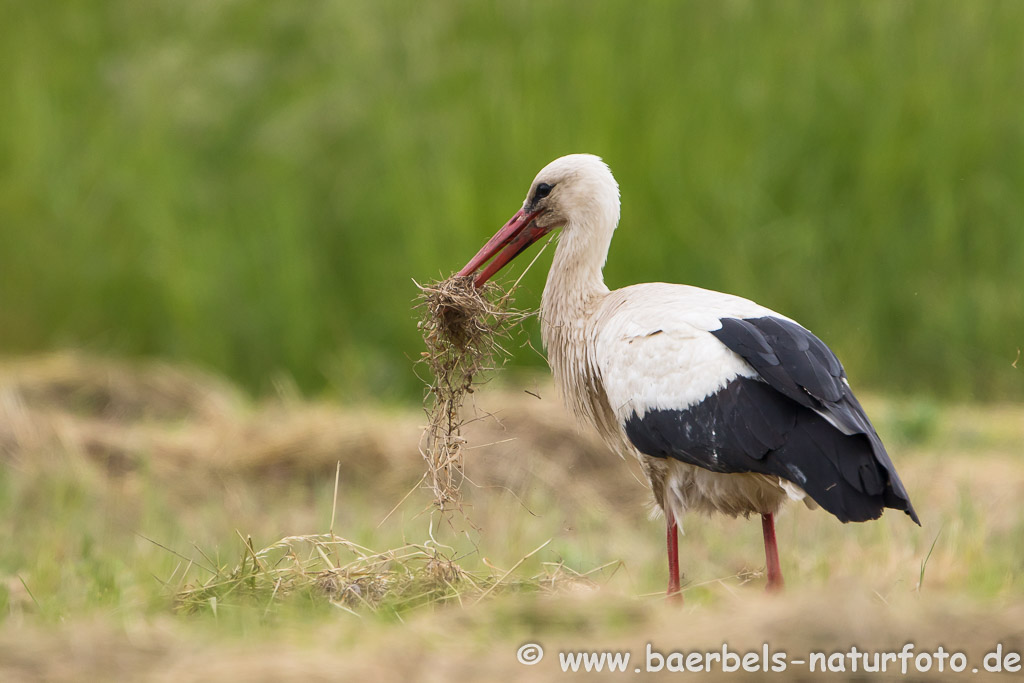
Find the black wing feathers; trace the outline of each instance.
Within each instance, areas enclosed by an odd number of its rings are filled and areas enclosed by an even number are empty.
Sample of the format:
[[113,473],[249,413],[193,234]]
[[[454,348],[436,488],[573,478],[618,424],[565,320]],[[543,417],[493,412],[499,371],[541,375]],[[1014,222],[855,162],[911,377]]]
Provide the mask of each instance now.
[[848,388],[844,381],[845,373],[838,360],[828,347],[810,332],[794,323],[776,318],[767,317],[755,319],[723,319],[721,329],[712,332],[720,341],[751,364],[773,388],[806,407],[816,408],[815,402],[834,402],[840,400]]
[[[885,506],[903,510],[917,522],[917,517],[891,460],[866,414],[849,387],[843,367],[833,352],[812,333],[794,322],[774,317],[749,319],[723,319],[721,328],[713,333],[722,343],[745,359],[772,387],[803,406],[828,417],[845,432],[864,435],[868,438],[877,466],[872,463],[858,465],[856,477],[849,471],[850,463],[843,462],[844,478],[863,487],[865,491],[876,490],[879,485]],[[754,344],[771,349],[779,361],[773,365],[763,352],[749,357],[744,350]]]
[[627,435],[639,451],[655,457],[671,457],[712,471],[729,473],[752,472],[780,476],[798,485],[819,504],[845,522],[878,518],[885,507],[904,510],[915,522],[919,521],[885,448],[848,385],[842,365],[828,347],[809,331],[787,320],[765,317],[753,319],[723,319],[721,328],[711,333],[727,347],[745,359],[760,375],[759,379],[738,377],[700,403],[677,410],[648,411],[642,418],[634,414],[625,424]]

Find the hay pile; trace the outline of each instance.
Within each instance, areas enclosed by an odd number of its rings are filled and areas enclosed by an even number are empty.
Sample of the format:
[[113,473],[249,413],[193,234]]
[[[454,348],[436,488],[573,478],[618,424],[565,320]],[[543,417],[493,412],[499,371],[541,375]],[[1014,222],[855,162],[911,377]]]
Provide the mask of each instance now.
[[[154,476],[178,502],[216,496],[226,482],[267,484],[289,480],[313,483],[334,476],[338,461],[345,486],[404,492],[424,479],[423,461],[409,458],[409,445],[424,437],[423,413],[372,406],[341,406],[328,402],[269,397],[255,404],[227,382],[180,366],[161,363],[104,359],[81,354],[59,354],[0,360],[0,466],[64,468],[72,466],[135,490],[136,483]],[[487,405],[503,419],[473,419],[462,428],[462,436],[475,444],[492,444],[473,461],[472,478],[478,485],[506,487],[519,493],[535,482],[569,496],[598,495],[606,500],[637,499],[641,494],[621,486],[619,462],[608,458],[606,448],[594,433],[578,433],[558,403],[542,402],[520,391],[489,396]],[[591,473],[584,487],[571,473],[581,466]],[[1024,430],[1008,431],[1006,442],[1020,443]],[[534,451],[529,467],[514,454]],[[1020,425],[1010,412],[998,424]]]
[[460,488],[465,478],[463,466],[463,450],[466,442],[461,433],[462,424],[461,407],[480,374],[504,363],[510,353],[497,340],[510,338],[513,330],[526,314],[511,309],[511,291],[505,293],[496,285],[488,284],[481,288],[474,287],[472,276],[454,276],[442,281],[420,286],[419,306],[424,312],[419,324],[427,350],[421,355],[431,374],[426,395],[428,423],[420,443],[420,451],[427,465],[426,481],[434,495],[434,505],[443,512],[461,508]]
[[266,483],[272,479],[293,478],[311,481],[332,474],[341,460],[343,480],[356,485],[374,484],[384,490],[406,490],[423,471],[408,459],[408,444],[416,441],[422,430],[422,418],[371,406],[340,406],[327,402],[310,402],[286,395],[250,402],[240,390],[221,379],[184,367],[165,363],[104,359],[78,353],[62,353],[28,358],[0,359],[0,465],[66,468],[71,463],[97,475],[109,475],[113,484],[132,487],[152,476],[167,484],[167,491],[188,500],[213,494],[212,482],[223,483],[225,478]]
[[[579,573],[558,562],[544,562],[540,572],[528,578],[512,576],[515,569],[547,544],[526,555],[510,569],[502,573],[478,573],[465,570],[453,559],[428,545],[410,544],[382,552],[375,551],[331,533],[287,537],[257,551],[250,538],[244,537],[242,556],[233,570],[217,566],[204,554],[204,562],[192,563],[209,573],[206,581],[182,585],[174,594],[176,609],[183,613],[216,612],[219,606],[249,603],[263,606],[266,613],[290,596],[300,594],[326,599],[334,606],[348,612],[370,611],[399,613],[418,606],[480,600],[496,592],[575,592],[595,590],[599,585],[590,577],[612,566],[603,566],[586,573]],[[176,578],[173,574],[165,583],[171,586]]]

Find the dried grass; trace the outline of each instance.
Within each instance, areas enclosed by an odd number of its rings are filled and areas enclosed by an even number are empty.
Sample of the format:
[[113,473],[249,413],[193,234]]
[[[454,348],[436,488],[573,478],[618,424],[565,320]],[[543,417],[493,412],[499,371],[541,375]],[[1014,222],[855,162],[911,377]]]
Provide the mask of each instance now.
[[[381,492],[405,490],[420,469],[408,446],[417,439],[419,421],[411,414],[274,400],[258,405],[247,404],[240,393],[216,378],[159,363],[124,363],[76,354],[60,354],[0,363],[0,463],[20,468],[100,466],[82,472],[105,472],[117,486],[132,488],[137,475],[158,478],[171,496],[207,496],[224,484],[226,476],[252,475],[243,481],[267,482],[267,476],[335,476],[334,506],[339,505],[339,484],[378,487]],[[530,577],[519,573],[520,562],[508,570],[468,571],[431,541],[376,552],[333,534],[333,515],[329,534],[291,535],[263,548],[243,537],[241,553],[226,564],[197,548],[185,554],[158,544],[182,560],[177,572],[164,580],[181,612],[214,611],[241,603],[272,611],[302,596],[346,610],[400,613],[417,606],[460,602],[511,591],[548,592],[594,588],[591,580],[557,563],[544,564],[541,572]],[[598,460],[600,454],[558,431],[545,410],[540,412],[535,430],[564,460],[566,447]],[[511,458],[493,457],[480,473],[484,479],[512,483]],[[474,424],[474,440],[489,441],[500,439],[500,425],[487,421]],[[510,419],[530,421],[534,413],[509,404]]]
[[420,443],[420,451],[427,465],[426,481],[434,496],[434,504],[442,513],[453,509],[462,510],[460,489],[465,479],[463,451],[466,441],[462,435],[462,405],[480,374],[504,363],[509,354],[498,340],[510,338],[514,328],[527,314],[510,309],[512,289],[505,294],[493,283],[477,289],[472,276],[454,277],[420,286],[419,306],[424,312],[419,324],[427,350],[420,357],[431,373],[426,396],[428,421]]
[[6,395],[16,395],[27,405],[58,407],[65,413],[112,422],[211,420],[236,410],[243,400],[239,391],[222,380],[181,366],[160,362],[134,362],[101,358],[72,352],[43,355],[0,362],[0,387]]
[[[601,567],[587,574],[580,574],[559,563],[544,563],[541,573],[528,578],[510,578],[511,570],[498,575],[469,572],[436,548],[428,545],[411,544],[378,553],[333,533],[286,537],[257,551],[250,538],[244,538],[242,556],[235,568],[206,567],[211,577],[203,583],[185,585],[176,592],[176,608],[184,612],[216,611],[219,606],[249,601],[263,606],[267,612],[291,596],[305,592],[348,612],[384,610],[399,613],[414,607],[482,599],[492,593],[514,591],[549,592],[592,590],[599,586],[587,576],[606,568]],[[513,568],[517,567],[534,552],[525,556]]]
[[[102,474],[121,487],[140,477],[157,476],[177,500],[208,496],[210,481],[266,482],[298,477],[311,481],[333,476],[340,460],[342,481],[347,487],[371,485],[381,491],[406,492],[424,476],[423,460],[410,446],[423,436],[423,417],[415,412],[375,406],[341,406],[327,402],[270,399],[253,406],[239,391],[215,377],[159,363],[118,362],[76,354],[58,354],[0,362],[0,465],[23,467],[79,467]],[[461,435],[476,444],[494,444],[477,452],[473,481],[482,486],[495,486],[520,493],[533,479],[516,453],[535,452],[528,469],[564,498],[590,495],[592,487],[601,497],[618,500],[633,490],[621,487],[619,461],[607,457],[606,448],[594,434],[578,433],[559,405],[519,392],[489,392],[488,411],[501,413],[501,419],[474,420],[464,426]],[[180,399],[171,410],[164,386],[181,386]],[[585,483],[574,479],[569,472],[581,466],[592,474]]]

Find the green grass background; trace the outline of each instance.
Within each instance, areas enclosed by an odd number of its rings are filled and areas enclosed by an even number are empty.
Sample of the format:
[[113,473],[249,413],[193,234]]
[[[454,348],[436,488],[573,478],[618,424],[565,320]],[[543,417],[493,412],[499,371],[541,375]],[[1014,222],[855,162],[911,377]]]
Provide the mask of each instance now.
[[[988,399],[1024,397],[1024,370],[1012,367],[1024,336],[1024,2],[929,2],[409,2],[324,0],[284,3],[187,0],[21,2],[1,0],[0,13],[0,353],[67,347],[183,359],[227,374],[259,393],[286,375],[307,392],[415,401],[422,390],[409,361],[421,348],[410,305],[420,281],[455,271],[515,211],[537,169],[560,154],[587,150],[608,160],[623,188],[623,221],[606,272],[610,287],[648,280],[686,282],[748,296],[803,321],[838,351],[858,385],[894,392]],[[520,305],[537,304],[550,252],[527,278]],[[523,348],[519,364],[541,366],[540,357]]]

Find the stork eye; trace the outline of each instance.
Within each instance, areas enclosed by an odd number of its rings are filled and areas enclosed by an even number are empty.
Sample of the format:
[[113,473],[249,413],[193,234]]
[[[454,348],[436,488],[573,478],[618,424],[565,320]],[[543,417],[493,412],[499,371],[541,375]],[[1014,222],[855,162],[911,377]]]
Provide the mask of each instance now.
[[534,199],[535,202],[548,196],[553,188],[553,186],[546,183],[540,183],[537,187],[535,192]]

